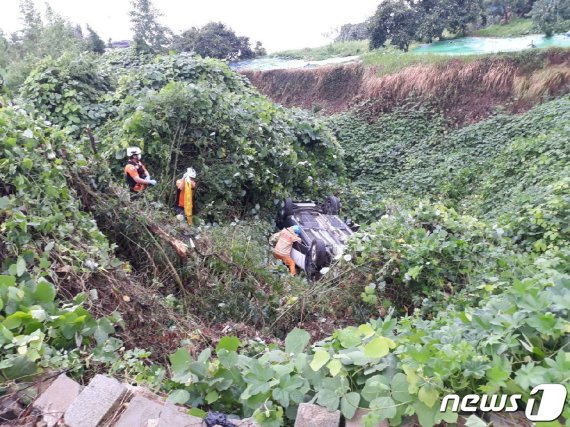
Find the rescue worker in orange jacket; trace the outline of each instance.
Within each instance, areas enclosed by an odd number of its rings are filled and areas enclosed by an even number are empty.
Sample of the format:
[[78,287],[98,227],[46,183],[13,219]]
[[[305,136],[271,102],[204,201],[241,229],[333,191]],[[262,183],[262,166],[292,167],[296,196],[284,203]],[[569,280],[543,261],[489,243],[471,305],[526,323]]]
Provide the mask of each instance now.
[[301,228],[297,225],[291,226],[293,227],[286,228],[275,234],[271,237],[270,241],[277,241],[277,242],[273,250],[274,257],[281,260],[289,267],[291,276],[296,276],[296,266],[291,254],[293,243],[301,241],[299,236],[301,233]]
[[148,171],[141,161],[141,150],[137,147],[128,147],[127,152],[128,162],[124,170],[125,178],[131,192],[135,193],[139,193],[146,189],[149,185],[153,186],[157,184],[156,180],[152,180]]

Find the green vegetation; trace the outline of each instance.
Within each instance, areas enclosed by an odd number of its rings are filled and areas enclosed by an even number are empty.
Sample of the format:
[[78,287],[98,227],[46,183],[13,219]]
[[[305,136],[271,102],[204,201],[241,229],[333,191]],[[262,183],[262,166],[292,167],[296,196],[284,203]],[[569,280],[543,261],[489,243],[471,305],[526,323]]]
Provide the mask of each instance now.
[[342,57],[360,55],[368,52],[368,44],[366,40],[360,40],[356,41],[337,42],[324,46],[316,48],[308,48],[296,50],[290,50],[278,52],[270,55],[274,57],[282,57],[294,59],[301,59],[314,61],[319,60],[323,60],[336,57]]
[[534,4],[531,13],[533,20],[538,28],[548,37],[553,35],[557,31],[565,31],[570,27],[568,26],[570,19],[570,5],[567,1],[561,0],[537,0]]
[[[330,122],[344,149],[349,178],[360,188],[379,197],[429,197],[450,202],[465,212],[494,219],[504,213],[514,212],[523,200],[537,200],[539,194],[545,195],[545,190],[565,177],[568,172],[565,167],[568,154],[565,141],[569,136],[566,124],[570,117],[570,98],[565,97],[541,106],[521,116],[498,115],[488,120],[457,130],[449,130],[444,117],[426,106],[419,107],[413,103],[403,106],[371,123],[362,113],[349,113],[336,117]],[[524,159],[533,158],[544,156],[539,167],[523,167]],[[373,211],[368,216],[363,212],[364,217],[373,217]]]
[[361,57],[362,61],[365,66],[371,66],[375,68],[379,76],[396,73],[410,66],[420,64],[445,64],[454,61],[460,61],[466,64],[482,58],[482,55],[463,55],[459,57],[453,57],[449,55],[427,54],[423,54],[419,55],[412,52],[403,52],[393,47],[388,47],[380,49],[376,49],[366,54]]
[[485,37],[511,37],[525,35],[534,33],[536,31],[532,19],[524,18],[516,18],[505,24],[494,24],[487,27],[476,30],[470,33],[469,35]]
[[23,0],[20,6],[23,24],[22,30],[13,34],[9,38],[0,31],[0,92],[4,86],[12,90],[16,89],[26,78],[38,61],[48,56],[56,58],[65,53],[76,55],[86,50],[101,53],[104,47],[100,43],[100,39],[97,33],[87,24],[88,35],[85,39],[80,26],[75,26],[56,13],[50,6],[46,4],[46,12],[43,18],[32,0]]
[[[457,129],[450,121],[453,105],[435,104],[413,97],[379,115],[373,103],[363,103],[350,111],[327,119],[275,105],[221,61],[178,54],[159,56],[141,52],[163,49],[150,32],[138,41],[138,48],[98,55],[76,53],[74,43],[67,54],[24,62],[34,69],[11,82],[15,95],[0,101],[0,394],[10,393],[9,387],[46,369],[69,370],[75,376],[106,372],[169,394],[170,402],[189,405],[193,414],[203,415],[207,409],[253,417],[264,426],[292,425],[298,404],[311,400],[350,419],[359,407],[370,409],[365,422],[368,427],[387,417],[396,426],[416,415],[422,427],[457,421],[457,414],[438,411],[445,394],[521,393],[524,406],[534,385],[559,382],[569,388],[570,274],[570,96],[549,99],[556,93],[519,75],[521,98],[531,91],[544,103],[521,115],[495,114],[486,120]],[[280,198],[321,199],[332,192],[342,197],[345,212],[363,225],[318,283],[308,284],[302,277],[290,278],[268,252],[266,243]],[[160,184],[131,201],[122,181],[125,147],[142,146],[144,162]],[[171,218],[175,179],[190,165],[197,169],[196,222],[192,228]],[[480,68],[473,67],[445,86],[441,99],[465,96]],[[516,68],[499,61],[486,78],[487,90],[504,90]],[[413,60],[409,54],[372,52],[363,59],[371,63],[386,55],[379,73],[388,73]],[[556,87],[566,85],[567,70],[556,65],[539,72]],[[515,57],[529,69],[542,67],[544,56],[532,53]],[[28,8],[29,44],[39,24],[33,9]],[[570,417],[569,406],[561,419],[548,425],[559,427]],[[423,56],[416,59],[436,64],[444,58]],[[62,23],[50,28],[71,29]]]
[[[370,50],[383,47],[388,43],[406,52],[413,42],[431,42],[435,40],[442,40],[447,33],[462,37],[468,33],[480,36],[506,37],[527,34],[535,28],[549,37],[556,31],[563,31],[570,16],[570,7],[564,0],[487,0],[477,1],[455,0],[440,0],[415,2],[406,0],[391,0],[380,3],[375,14],[369,21],[370,39]],[[529,13],[533,20],[526,19]]]
[[261,43],[257,42],[254,49],[251,48],[249,38],[247,37],[238,37],[233,30],[229,28],[220,22],[211,22],[200,28],[192,28],[173,38],[172,47],[179,52],[191,52],[207,57],[232,60],[245,59],[249,59],[259,56],[264,56],[266,52]]

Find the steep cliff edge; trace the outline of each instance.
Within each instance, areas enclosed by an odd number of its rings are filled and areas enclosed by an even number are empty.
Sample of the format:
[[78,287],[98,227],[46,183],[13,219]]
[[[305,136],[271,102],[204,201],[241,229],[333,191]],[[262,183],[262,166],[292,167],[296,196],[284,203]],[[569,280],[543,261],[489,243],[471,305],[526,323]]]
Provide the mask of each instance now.
[[475,122],[489,115],[499,107],[515,112],[525,111],[546,98],[567,93],[570,89],[570,49],[552,49],[547,51],[529,51],[520,53],[488,56],[477,59],[452,58],[442,63],[427,63],[412,65],[392,74],[381,75],[380,67],[355,64],[308,69],[260,71],[246,71],[242,72],[261,92],[276,102],[289,107],[297,107],[330,113],[340,112],[356,106],[364,106],[372,112],[390,111],[408,97],[416,97],[433,104],[458,124]]

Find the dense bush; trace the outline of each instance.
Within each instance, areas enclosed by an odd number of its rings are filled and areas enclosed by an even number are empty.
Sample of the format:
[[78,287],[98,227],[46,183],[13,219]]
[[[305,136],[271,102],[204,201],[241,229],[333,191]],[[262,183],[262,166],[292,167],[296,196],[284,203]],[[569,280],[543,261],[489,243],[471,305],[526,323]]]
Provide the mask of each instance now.
[[261,211],[272,216],[277,202],[285,196],[320,197],[337,190],[344,174],[342,154],[333,135],[320,121],[304,112],[286,110],[273,104],[251,87],[247,81],[217,60],[195,58],[188,54],[172,55],[157,58],[125,52],[98,58],[87,56],[76,59],[64,57],[56,61],[47,59],[30,75],[20,92],[33,111],[41,111],[44,117],[78,135],[84,126],[91,126],[102,143],[101,153],[114,161],[114,175],[121,178],[126,146],[135,145],[143,147],[146,163],[153,175],[163,184],[158,195],[170,203],[174,192],[174,181],[187,167],[192,166],[198,171],[200,185],[198,190],[197,209],[211,220],[231,215],[257,214]]
[[[423,320],[419,313],[397,320],[390,317],[336,331],[332,336],[304,351],[309,341],[309,334],[301,330],[293,330],[285,340],[285,352],[273,346],[264,348],[258,344],[236,353],[241,344],[236,337],[224,337],[216,347],[217,358],[210,360],[211,350],[207,350],[194,360],[184,347],[170,357],[173,375],[167,387],[176,389],[170,393],[172,401],[255,417],[257,421],[270,426],[283,425],[284,417],[293,418],[298,404],[310,399],[330,410],[340,409],[344,417],[351,418],[358,407],[369,408],[370,412],[365,418],[365,425],[371,426],[385,418],[389,419],[391,425],[400,425],[407,416],[416,414],[422,426],[432,426],[441,421],[456,422],[457,414],[439,412],[441,398],[448,393],[520,393],[526,403],[532,387],[542,383],[564,383],[569,367],[566,353],[560,351],[569,327],[567,301],[570,292],[565,283],[569,280],[568,262],[570,253],[551,253],[529,265],[525,275],[510,278],[490,285],[482,282],[478,305],[459,310],[451,303],[432,320]],[[567,408],[563,416],[570,415]]]
[[[512,116],[498,114],[490,119],[459,129],[450,129],[440,115],[428,107],[411,104],[411,108],[403,107],[374,119],[366,119],[355,113],[349,113],[330,118],[329,122],[345,152],[347,172],[355,185],[377,200],[393,196],[410,200],[422,195],[437,200],[446,200],[446,204],[457,207],[459,211],[495,219],[500,214],[518,209],[522,199],[531,200],[549,184],[553,184],[566,175],[569,152],[566,142],[570,136],[566,123],[570,120],[570,98],[563,97],[536,107],[524,115]],[[366,211],[356,205],[353,211],[363,219],[371,220]],[[374,213],[373,205],[368,210]]]
[[24,377],[35,373],[43,367],[74,368],[81,366],[80,352],[97,344],[104,345],[109,333],[114,332],[113,323],[118,319],[106,318],[96,319],[82,307],[87,295],[81,294],[64,302],[55,296],[62,291],[58,285],[73,277],[83,276],[85,281],[96,268],[111,268],[118,265],[112,254],[113,247],[98,229],[92,217],[84,212],[78,196],[68,183],[72,176],[88,164],[77,147],[71,144],[63,132],[31,119],[20,108],[0,108],[0,349],[2,356],[0,375],[4,380]]
[[334,137],[320,121],[301,111],[288,111],[275,105],[252,89],[244,79],[231,72],[226,65],[214,60],[200,60],[187,55],[178,55],[164,58],[140,68],[135,73],[123,77],[114,95],[120,102],[118,119],[107,122],[100,134],[112,155],[123,156],[123,150],[129,145],[141,145],[154,175],[166,181],[167,189],[171,191],[175,178],[190,165],[198,171],[200,184],[196,206],[200,212],[213,218],[219,218],[230,213],[234,215],[274,211],[276,201],[288,195],[299,197],[322,195],[335,190],[344,173],[342,154]]
[[63,56],[56,60],[48,58],[40,62],[30,74],[22,86],[21,95],[31,106],[30,112],[45,117],[55,124],[66,127],[77,136],[85,126],[97,127],[109,116],[109,106],[105,99],[111,89],[111,80],[108,74],[98,66],[93,56],[89,55],[78,56],[69,54]]

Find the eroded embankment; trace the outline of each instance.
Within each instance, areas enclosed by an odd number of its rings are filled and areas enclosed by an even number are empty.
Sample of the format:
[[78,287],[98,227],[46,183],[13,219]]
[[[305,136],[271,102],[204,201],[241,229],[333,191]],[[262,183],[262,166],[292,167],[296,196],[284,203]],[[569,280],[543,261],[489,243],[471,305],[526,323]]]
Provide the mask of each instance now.
[[412,65],[396,73],[380,76],[376,68],[355,64],[308,69],[257,71],[243,71],[254,86],[273,100],[288,107],[294,106],[333,113],[346,110],[357,105],[365,104],[371,112],[389,111],[410,96],[416,96],[434,104],[453,120],[462,123],[474,122],[488,116],[500,106],[514,112],[525,111],[547,97],[567,93],[570,89],[570,50],[553,49],[546,51],[534,51],[517,54],[488,56],[474,61],[465,61],[461,59],[451,59],[446,63]]

